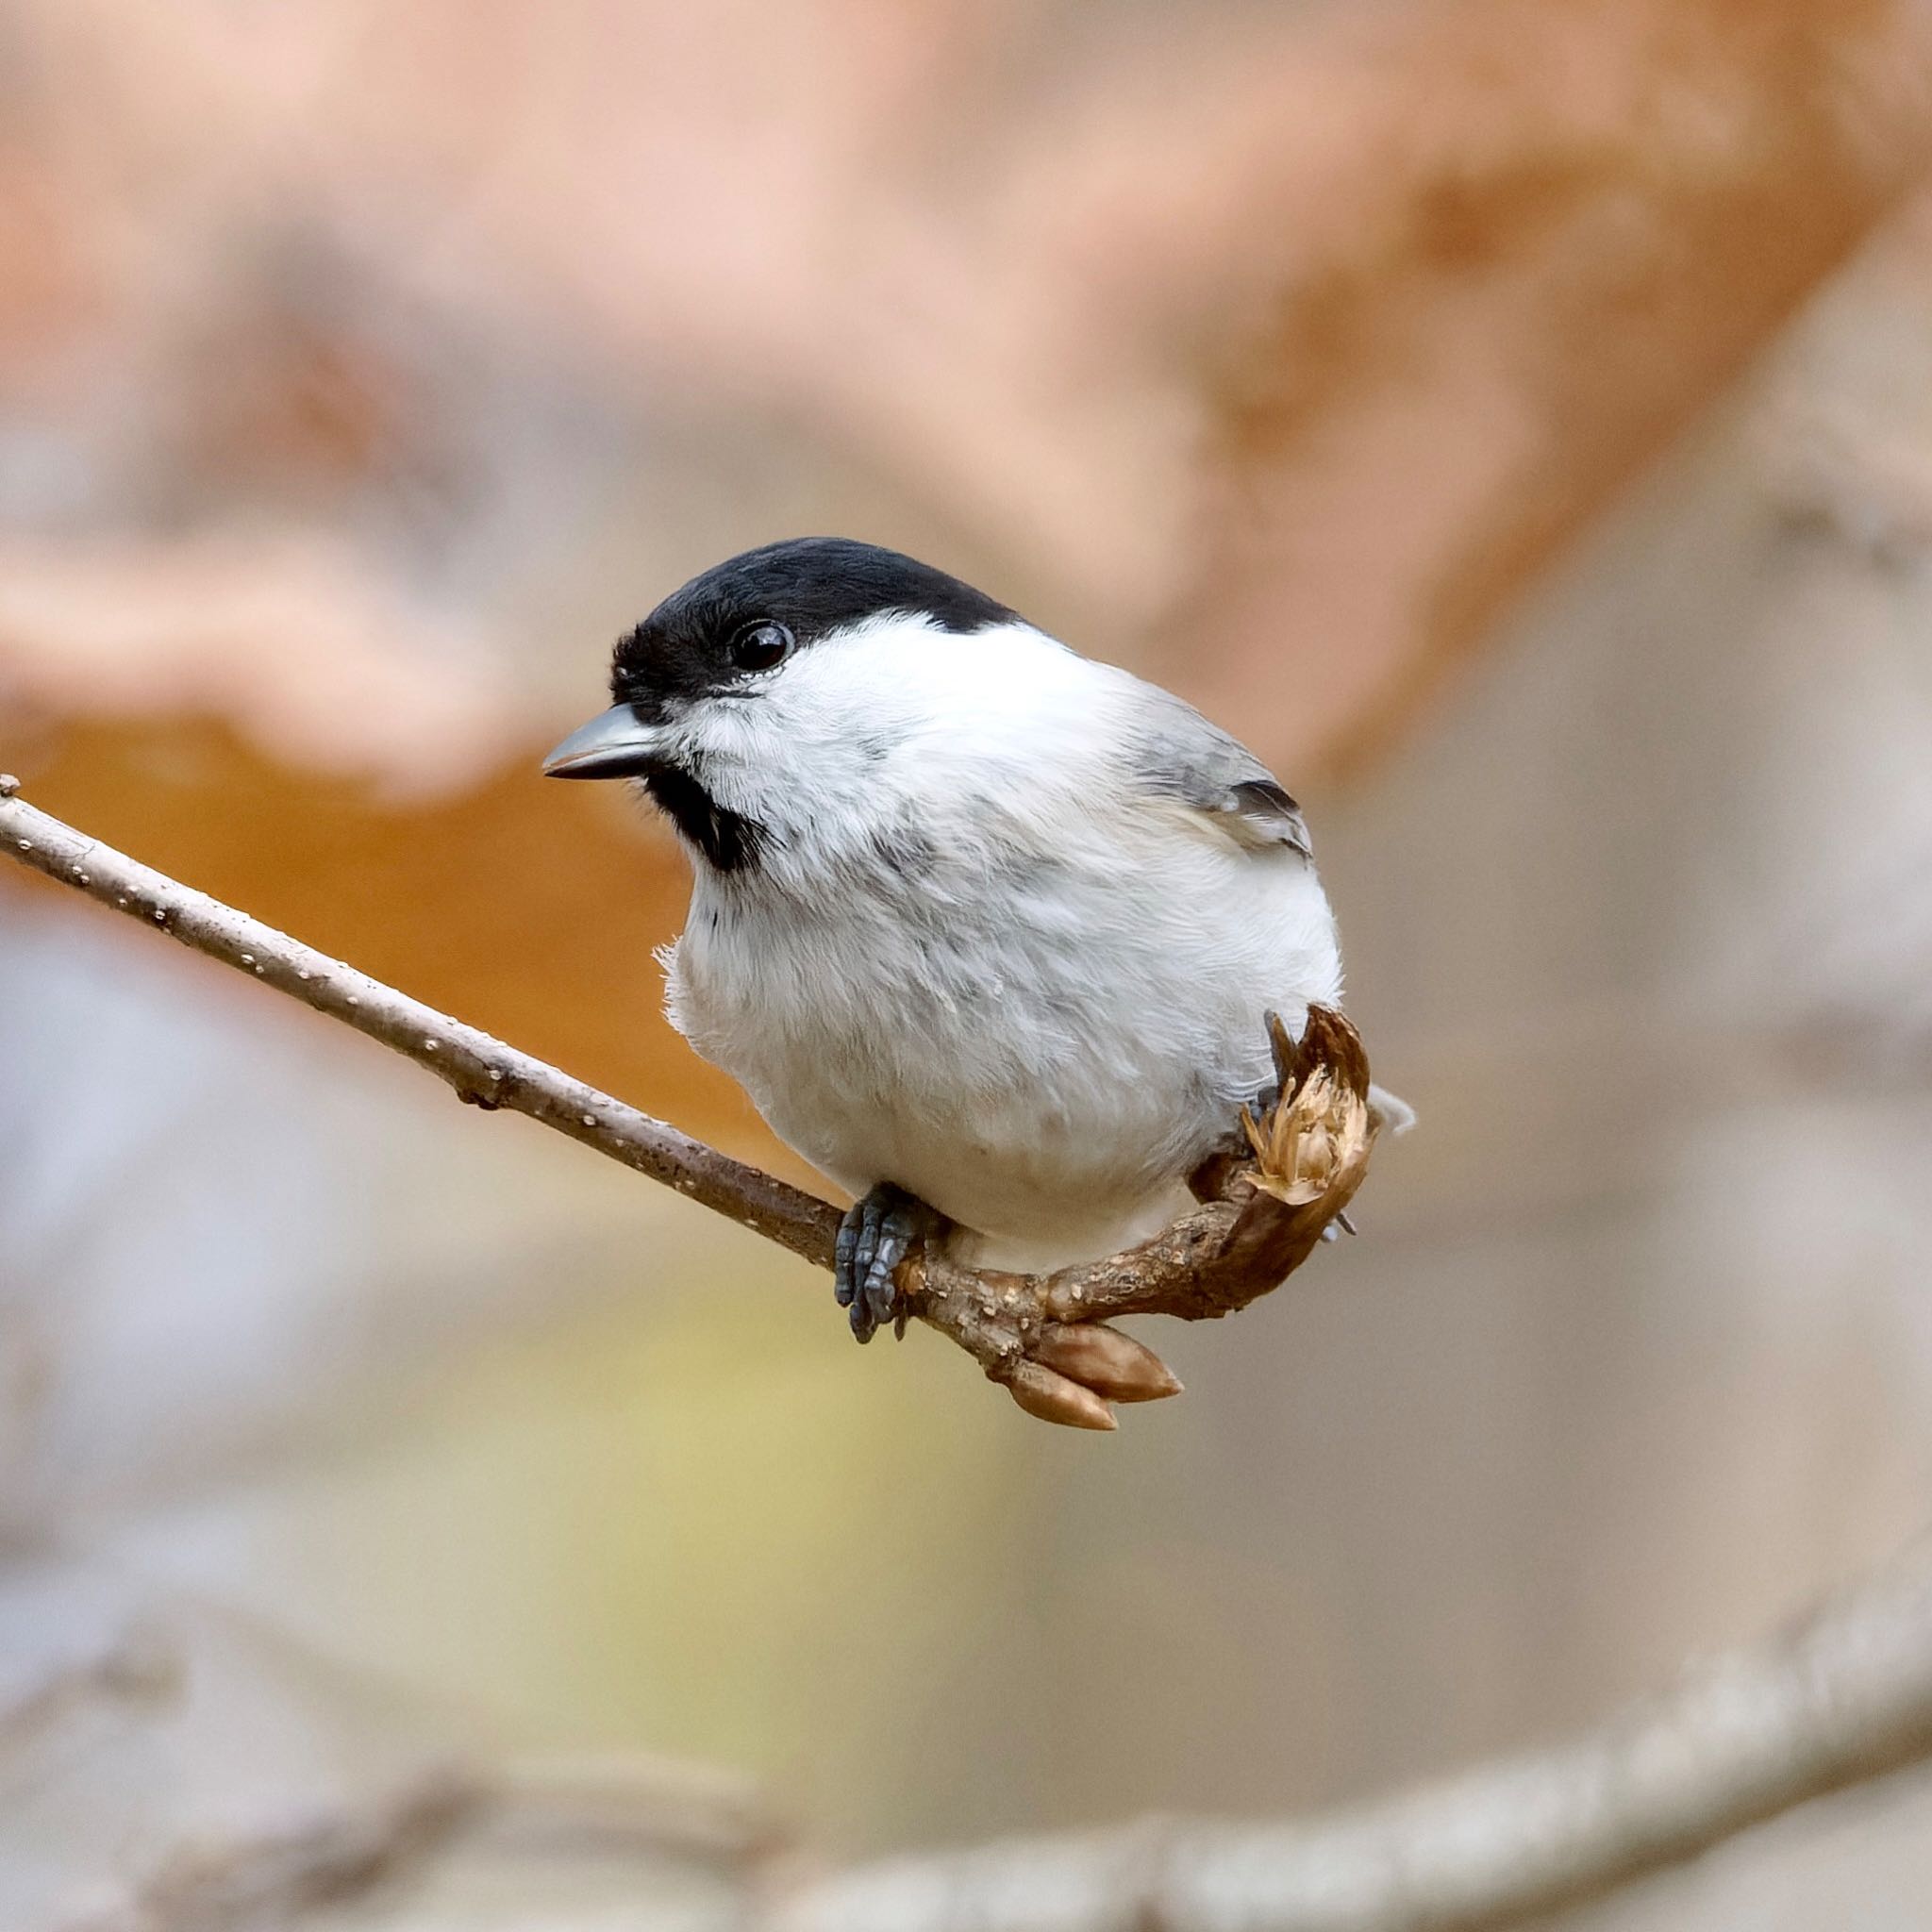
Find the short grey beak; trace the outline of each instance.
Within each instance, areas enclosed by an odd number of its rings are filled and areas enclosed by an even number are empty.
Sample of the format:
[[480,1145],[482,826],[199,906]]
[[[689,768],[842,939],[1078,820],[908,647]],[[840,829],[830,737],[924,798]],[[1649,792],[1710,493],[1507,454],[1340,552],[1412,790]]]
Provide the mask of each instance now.
[[586,724],[558,743],[543,761],[544,775],[575,779],[603,778],[645,774],[659,762],[659,732],[641,720],[631,706],[620,703]]

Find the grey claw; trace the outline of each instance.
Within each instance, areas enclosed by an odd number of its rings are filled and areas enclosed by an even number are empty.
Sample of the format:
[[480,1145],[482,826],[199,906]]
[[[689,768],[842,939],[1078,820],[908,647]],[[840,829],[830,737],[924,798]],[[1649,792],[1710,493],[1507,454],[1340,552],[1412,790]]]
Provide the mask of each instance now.
[[850,1307],[854,1298],[856,1277],[854,1264],[863,1204],[857,1204],[843,1216],[836,1238],[834,1264],[836,1299],[841,1307]]
[[1345,1209],[1338,1212],[1322,1229],[1320,1239],[1325,1242],[1332,1242],[1340,1240],[1344,1233],[1352,1236],[1358,1232],[1357,1225]]
[[903,1335],[907,1314],[899,1305],[894,1274],[915,1242],[935,1232],[941,1224],[936,1212],[915,1197],[888,1183],[874,1187],[842,1219],[835,1245],[835,1293],[840,1306],[847,1308],[852,1333],[860,1343],[869,1342],[883,1324],[891,1320],[896,1335]]
[[896,1296],[895,1273],[912,1244],[912,1234],[897,1223],[883,1228],[869,1269],[864,1278],[863,1296],[874,1325],[883,1323],[893,1316]]

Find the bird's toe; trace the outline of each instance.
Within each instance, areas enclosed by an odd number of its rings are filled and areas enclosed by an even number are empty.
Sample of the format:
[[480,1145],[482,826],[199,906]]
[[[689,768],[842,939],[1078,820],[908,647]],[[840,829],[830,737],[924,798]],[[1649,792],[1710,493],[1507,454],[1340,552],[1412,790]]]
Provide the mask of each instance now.
[[836,1239],[834,1260],[835,1294],[840,1307],[849,1307],[855,1299],[856,1288],[855,1267],[860,1224],[864,1206],[862,1201],[847,1210],[841,1223]]
[[835,1248],[835,1291],[840,1306],[846,1308],[855,1339],[867,1343],[888,1320],[903,1334],[904,1311],[899,1306],[895,1276],[898,1268],[916,1243],[938,1233],[943,1218],[918,1198],[886,1182],[874,1187],[843,1218]]

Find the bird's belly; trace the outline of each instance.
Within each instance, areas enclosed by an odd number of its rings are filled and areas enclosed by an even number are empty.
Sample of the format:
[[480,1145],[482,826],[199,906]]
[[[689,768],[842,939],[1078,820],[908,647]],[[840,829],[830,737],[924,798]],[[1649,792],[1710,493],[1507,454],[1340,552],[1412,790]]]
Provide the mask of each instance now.
[[1252,904],[1230,905],[1222,930],[1197,907],[1178,932],[1130,908],[1109,927],[1088,913],[1027,921],[1020,908],[992,940],[985,919],[913,926],[902,917],[779,920],[763,911],[749,930],[699,906],[670,966],[672,1016],[698,1050],[739,1078],[779,1137],[855,1194],[882,1180],[905,1187],[979,1237],[976,1257],[997,1265],[1042,1267],[1108,1252],[1158,1228],[1185,1197],[1184,1180],[1267,1076],[1263,1013],[1272,1006],[1296,1024],[1308,1001],[1334,999],[1339,973],[1326,904],[1311,877],[1288,917],[1257,921]]
[[[1043,1268],[1111,1251],[1156,1230],[1169,1218],[1178,1194],[1175,1179],[1192,1164],[1177,1142],[1209,1141],[1229,1117],[1204,1108],[1200,1094],[1179,1085],[1164,1095],[1148,1085],[1124,1092],[1101,1080],[1065,1081],[1047,1076],[1030,1089],[992,1092],[974,1081],[974,1069],[928,1066],[923,1100],[908,1107],[897,1092],[874,1091],[863,1097],[803,1066],[775,1081],[759,1103],[782,1139],[857,1194],[879,1179],[904,1186],[977,1237],[970,1256],[993,1265]],[[855,1041],[848,1067],[865,1048]]]

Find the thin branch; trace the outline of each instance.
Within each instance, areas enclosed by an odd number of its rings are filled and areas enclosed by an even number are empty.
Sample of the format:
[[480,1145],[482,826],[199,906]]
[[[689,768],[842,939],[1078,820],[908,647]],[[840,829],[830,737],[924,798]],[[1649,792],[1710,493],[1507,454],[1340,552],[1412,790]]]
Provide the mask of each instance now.
[[795,1896],[779,1914],[775,1932],[1491,1932],[1584,1903],[1707,1851],[1733,1835],[1800,1805],[1932,1758],[1932,1548],[1921,1543],[1874,1579],[1835,1600],[1780,1639],[1690,1671],[1678,1686],[1565,1747],[1479,1768],[1461,1777],[1325,1820],[1248,1826],[1159,1822],[1090,1836],[1015,1840],[957,1855],[896,1858],[831,1878]]
[[420,1874],[456,1844],[482,1836],[525,1849],[594,1849],[689,1858],[746,1879],[767,1932],[1494,1932],[1598,1899],[1802,1805],[1932,1758],[1932,1544],[1923,1543],[1775,1640],[1692,1670],[1678,1685],[1566,1746],[1490,1765],[1412,1793],[1324,1820],[1242,1825],[1151,1821],[1127,1829],[998,1843],[971,1852],[896,1857],[774,1893],[786,1838],[754,1791],[736,1778],[657,1761],[431,1768],[376,1801],[272,1820],[225,1842],[181,1847],[113,1906],[71,1923],[70,1932],[206,1932],[297,1916]]
[[821,1265],[828,1265],[840,1216],[837,1208],[743,1162],[737,1161],[552,1066],[417,1000],[204,893],[183,885],[26,804],[10,778],[0,777],[0,851],[41,873],[354,1028],[438,1075],[470,1105],[515,1111],[578,1141]]
[[[1260,1123],[1243,1116],[1245,1141],[1195,1176],[1203,1205],[1134,1250],[1042,1276],[965,1269],[941,1254],[914,1255],[900,1267],[904,1308],[959,1344],[1031,1415],[1078,1427],[1112,1429],[1111,1403],[1171,1396],[1181,1385],[1151,1351],[1101,1318],[1155,1313],[1199,1321],[1233,1312],[1276,1286],[1307,1258],[1363,1180],[1378,1124],[1368,1107],[1368,1065],[1358,1039],[1341,1014],[1314,1008],[1299,1042],[1271,1021],[1280,1096]],[[440,1076],[468,1104],[519,1112],[647,1175],[819,1265],[829,1267],[841,1212],[832,1205],[713,1149],[618,1100],[87,836],[19,798],[17,781],[0,775],[0,852],[360,1032]]]
[[740,1774],[688,1760],[626,1750],[612,1753],[520,1758],[476,1774],[492,1798],[484,1826],[491,1840],[520,1850],[598,1852],[615,1856],[664,1856],[726,1872],[751,1873],[792,1849],[792,1824],[757,1782]]
[[488,1802],[486,1790],[455,1769],[437,1768],[385,1798],[359,1808],[322,1809],[227,1840],[183,1844],[124,1897],[68,1920],[61,1932],[243,1932],[243,1928],[284,1924],[323,1907],[348,1904],[384,1885],[412,1877],[475,1824]]
[[166,1701],[178,1690],[181,1679],[181,1661],[161,1634],[142,1624],[125,1629],[102,1650],[54,1668],[0,1707],[0,1762],[30,1748],[75,1710],[93,1704],[149,1705]]
[[491,1769],[452,1762],[434,1764],[383,1795],[300,1809],[219,1840],[197,1839],[174,1848],[119,1899],[68,1920],[62,1932],[238,1932],[353,1904],[382,1888],[419,1880],[460,1845],[481,1840],[533,1857],[600,1856],[696,1864],[746,1882],[787,1847],[786,1833],[763,1799],[746,1781],[693,1765],[626,1756],[576,1764],[514,1763]]

